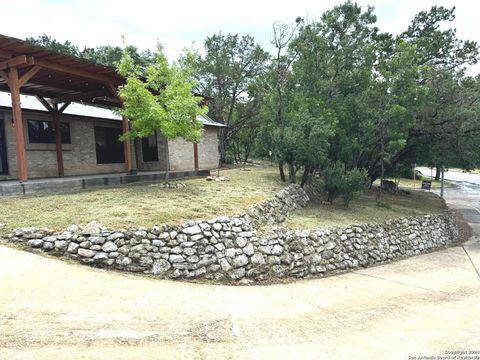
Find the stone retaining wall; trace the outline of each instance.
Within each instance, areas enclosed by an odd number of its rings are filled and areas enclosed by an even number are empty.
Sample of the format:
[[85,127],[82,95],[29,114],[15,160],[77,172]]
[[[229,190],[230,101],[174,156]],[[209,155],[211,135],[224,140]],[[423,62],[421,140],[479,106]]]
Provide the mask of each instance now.
[[[191,221],[179,226],[166,225],[132,230],[109,230],[94,221],[83,228],[72,225],[60,233],[32,228],[17,229],[7,237],[8,241],[22,242],[29,246],[73,258],[90,265],[117,269],[132,272],[141,272],[166,278],[205,279],[220,281],[234,281],[242,279],[261,281],[276,278],[322,276],[329,273],[362,267],[417,254],[456,242],[458,231],[452,215],[448,213],[391,220],[383,224],[366,224],[339,228],[296,231],[278,226],[292,208],[303,206],[308,199],[303,190],[296,186],[290,186],[282,191],[274,198],[252,208],[242,215],[231,217],[222,217],[208,221]],[[273,229],[263,232],[255,227],[261,224],[276,224]]]

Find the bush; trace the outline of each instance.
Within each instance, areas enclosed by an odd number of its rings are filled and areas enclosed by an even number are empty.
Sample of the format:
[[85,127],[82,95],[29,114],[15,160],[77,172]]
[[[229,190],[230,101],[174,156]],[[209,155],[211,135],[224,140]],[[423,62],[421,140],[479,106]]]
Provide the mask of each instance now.
[[327,195],[327,200],[332,203],[336,198],[340,197],[343,199],[344,205],[348,207],[349,203],[356,198],[368,187],[369,181],[368,175],[366,171],[362,169],[346,170],[344,164],[336,162],[325,169],[323,179],[319,186],[321,186]]
[[[413,179],[413,166],[407,165],[403,165],[403,164],[397,166],[387,173],[386,176],[389,177],[398,178]],[[423,175],[419,170],[415,170],[415,179],[418,180],[422,180],[423,176]]]

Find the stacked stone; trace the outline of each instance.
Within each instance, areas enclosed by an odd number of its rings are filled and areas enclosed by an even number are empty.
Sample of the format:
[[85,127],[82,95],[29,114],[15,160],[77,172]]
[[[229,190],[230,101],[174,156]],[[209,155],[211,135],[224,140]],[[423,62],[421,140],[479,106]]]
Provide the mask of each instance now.
[[[283,218],[290,209],[304,205],[307,198],[299,187],[289,187],[274,198],[254,208],[261,214],[255,218],[250,212],[241,216],[221,217],[208,221],[191,221],[179,226],[164,225],[147,228],[109,230],[94,221],[82,228],[73,225],[58,234],[46,229],[28,228],[15,229],[6,239],[10,241],[21,242],[30,247],[77,259],[86,264],[132,272],[140,272],[166,278],[205,279],[220,281],[234,281],[242,279],[261,281],[277,278],[319,276],[384,262],[417,254],[455,242],[459,235],[452,214],[448,213],[391,220],[383,224],[367,224],[328,229],[308,230],[294,230],[277,226],[267,232],[261,232],[255,227],[258,222],[274,223]],[[273,215],[276,211],[281,215]]]

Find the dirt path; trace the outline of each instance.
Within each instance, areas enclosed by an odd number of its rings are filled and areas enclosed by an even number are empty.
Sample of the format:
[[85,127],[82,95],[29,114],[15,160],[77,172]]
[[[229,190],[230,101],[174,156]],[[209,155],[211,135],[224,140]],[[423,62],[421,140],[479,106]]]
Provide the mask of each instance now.
[[240,287],[214,286],[155,280],[137,276],[102,271],[0,246],[0,359],[209,359],[347,359],[407,359],[409,355],[436,355],[448,350],[480,349],[480,280],[462,247],[456,247],[387,265],[329,278],[270,286]]

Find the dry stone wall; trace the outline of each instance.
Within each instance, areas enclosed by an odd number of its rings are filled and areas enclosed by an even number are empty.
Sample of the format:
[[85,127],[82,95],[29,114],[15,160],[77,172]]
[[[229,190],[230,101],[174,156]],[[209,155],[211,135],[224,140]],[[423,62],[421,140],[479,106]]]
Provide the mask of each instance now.
[[[308,199],[304,191],[297,186],[293,185],[278,193],[274,198],[253,207],[241,216],[221,217],[207,221],[191,221],[179,226],[164,225],[131,230],[121,229],[110,230],[93,221],[83,228],[73,225],[59,233],[35,228],[16,229],[7,237],[8,241],[21,242],[31,247],[76,259],[86,264],[132,272],[140,272],[165,278],[184,279],[204,279],[227,282],[249,279],[255,281],[270,280],[274,278],[301,278],[311,276],[323,276],[330,273],[363,267],[417,254],[453,243],[457,240],[457,228],[452,215],[448,213],[391,220],[383,224],[368,224],[312,231],[306,230],[290,230],[279,225],[293,208],[304,206]],[[260,230],[260,224],[275,225],[267,231]]]

